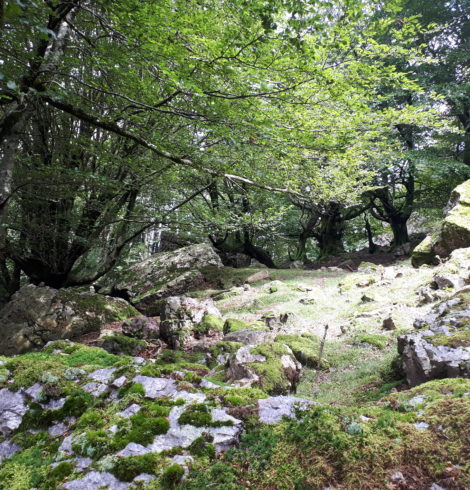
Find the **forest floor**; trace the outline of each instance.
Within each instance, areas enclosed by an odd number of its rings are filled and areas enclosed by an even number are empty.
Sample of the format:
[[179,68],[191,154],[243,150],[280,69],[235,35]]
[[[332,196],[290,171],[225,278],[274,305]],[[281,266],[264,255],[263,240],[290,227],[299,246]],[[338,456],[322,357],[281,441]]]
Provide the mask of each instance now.
[[[247,321],[258,320],[266,315],[272,314],[277,317],[283,313],[294,313],[292,320],[276,332],[282,334],[295,334],[310,333],[322,338],[328,325],[324,354],[331,368],[320,372],[313,369],[304,369],[296,395],[335,405],[342,405],[377,399],[403,382],[389,381],[390,364],[397,354],[396,339],[398,335],[413,330],[413,320],[428,313],[429,305],[418,306],[417,289],[432,280],[433,270],[428,268],[414,269],[406,259],[394,264],[365,267],[365,270],[348,272],[332,267],[319,270],[225,269],[222,277],[213,278],[216,288],[193,293],[197,298],[216,297],[220,289],[235,292],[232,296],[215,302],[224,316]],[[256,273],[267,276],[244,289],[239,286]],[[395,328],[391,330],[384,330],[382,321],[391,317]]]

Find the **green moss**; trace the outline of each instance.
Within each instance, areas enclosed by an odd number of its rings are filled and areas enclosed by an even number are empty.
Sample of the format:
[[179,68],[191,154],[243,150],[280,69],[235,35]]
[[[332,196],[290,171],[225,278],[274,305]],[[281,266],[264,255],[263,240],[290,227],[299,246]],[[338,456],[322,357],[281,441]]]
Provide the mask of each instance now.
[[44,374],[48,373],[59,378],[62,376],[66,368],[62,360],[48,354],[39,352],[37,353],[30,353],[10,359],[6,364],[5,368],[11,371],[14,381],[10,386],[11,389],[27,388],[38,382],[42,381]]
[[187,424],[199,427],[209,426],[212,421],[211,415],[207,406],[203,404],[195,404],[190,406],[179,416],[178,422],[182,425]]
[[176,487],[184,475],[184,471],[183,467],[177,464],[175,464],[166,468],[161,476],[160,481],[162,488],[171,489]]
[[287,345],[292,351],[297,360],[304,366],[314,368],[323,368],[327,367],[327,361],[322,360],[321,366],[319,362],[318,357],[320,345],[320,341],[317,337],[313,336],[283,335],[279,335],[275,338],[275,342],[279,342]]
[[431,336],[426,336],[423,338],[433,345],[438,346],[445,346],[453,348],[464,347],[470,347],[470,330],[465,330],[461,331],[452,332],[451,335],[438,334]]
[[89,429],[99,429],[103,428],[106,423],[106,421],[103,416],[103,412],[99,410],[95,409],[89,409],[82,415],[75,426],[75,430],[78,429],[88,428]]
[[117,354],[121,354],[126,355],[133,356],[138,354],[147,348],[148,345],[146,341],[139,339],[134,338],[124,335],[120,333],[114,333],[113,335],[107,336],[103,338],[103,345],[108,347],[107,349]]
[[203,458],[214,459],[216,454],[215,446],[209,441],[205,437],[201,436],[192,442],[188,449],[191,454],[197,457]]
[[183,381],[184,381],[197,384],[200,383],[202,378],[194,372],[189,371],[185,373],[183,377]]
[[194,330],[197,334],[201,335],[205,335],[211,330],[222,331],[223,329],[224,323],[223,319],[213,314],[209,314],[204,316],[201,322],[196,326]]
[[61,482],[74,471],[74,465],[69,462],[61,462],[56,467],[51,469],[48,476],[48,480],[55,480]]
[[381,350],[383,350],[387,344],[388,340],[389,340],[387,337],[375,334],[359,334],[356,338],[358,342],[366,343]]
[[204,404],[192,404],[179,416],[178,422],[183,425],[185,424],[192,425],[198,427],[213,427],[230,426],[234,424],[231,420],[222,422],[218,421],[213,421],[211,416],[209,407]]
[[261,330],[269,331],[268,327],[264,323],[259,321],[251,322],[246,322],[242,320],[230,318],[225,321],[223,328],[223,333],[226,334],[240,330],[244,329]]
[[117,424],[119,429],[113,441],[113,446],[118,450],[123,448],[131,442],[137,443],[143,445],[147,445],[151,443],[157,435],[165,434],[169,429],[169,423],[167,419],[163,417],[151,417],[148,412],[141,411],[127,419],[121,419]]
[[161,456],[153,453],[138,456],[119,458],[115,466],[110,471],[121,481],[130,482],[137,476],[143,473],[153,475],[158,475],[161,467]]
[[92,395],[76,388],[76,391],[71,393],[67,398],[62,408],[55,410],[45,410],[37,403],[31,403],[28,410],[24,416],[19,430],[34,429],[44,429],[50,426],[55,421],[61,421],[68,417],[80,417],[87,409],[93,405],[94,401]]
[[265,356],[266,360],[262,362],[253,363],[249,364],[250,368],[261,378],[258,383],[260,388],[272,395],[284,394],[292,390],[292,386],[290,381],[286,376],[280,360],[282,355],[289,355],[289,349],[283,344],[275,342],[262,344],[250,350],[252,354],[259,354]]
[[134,395],[145,396],[145,390],[142,384],[140,383],[135,383],[131,385],[126,387],[121,388],[120,392],[119,393],[121,397],[128,395]]
[[115,448],[113,444],[113,440],[105,430],[89,430],[73,441],[72,446],[74,452],[81,456],[95,459],[99,459],[108,454],[114,452]]
[[226,389],[224,395],[224,404],[234,407],[246,406],[256,404],[258,399],[267,398],[267,394],[261,390],[256,388],[238,388],[227,391]]
[[65,304],[70,303],[73,309],[80,316],[86,318],[89,324],[94,325],[94,328],[97,330],[104,324],[116,321],[121,321],[133,316],[138,316],[139,312],[131,305],[121,300],[97,294],[82,293],[73,289],[60,289],[58,295],[58,299]]

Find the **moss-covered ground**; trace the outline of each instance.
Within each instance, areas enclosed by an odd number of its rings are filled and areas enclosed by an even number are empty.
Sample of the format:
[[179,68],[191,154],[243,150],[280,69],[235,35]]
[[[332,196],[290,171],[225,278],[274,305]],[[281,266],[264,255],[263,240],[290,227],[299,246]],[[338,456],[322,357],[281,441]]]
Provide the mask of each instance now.
[[[0,465],[0,488],[19,490],[60,488],[64,483],[84,476],[71,457],[58,450],[65,435],[51,435],[47,429],[60,423],[69,425],[65,434],[74,434],[72,448],[76,456],[90,458],[89,471],[109,472],[132,489],[310,489],[336,488],[365,489],[429,488],[434,482],[445,488],[470,489],[470,380],[436,380],[408,390],[396,353],[396,335],[411,330],[413,319],[426,313],[430,306],[416,306],[416,290],[432,278],[432,269],[413,270],[408,263],[402,263],[386,278],[382,268],[360,272],[276,270],[247,287],[239,287],[259,269],[204,270],[212,287],[191,294],[200,298],[215,297],[225,320],[207,316],[195,333],[201,338],[212,331],[234,332],[252,326],[265,329],[263,315],[275,320],[287,312],[286,321],[276,323],[271,341],[252,349],[251,354],[264,356],[267,361],[250,365],[261,381],[251,389],[227,386],[227,360],[241,347],[240,343],[221,341],[197,352],[163,350],[152,360],[140,365],[129,356],[111,354],[101,349],[59,340],[40,352],[0,359],[0,387],[19,392],[39,383],[42,389],[37,401],[30,400],[21,425],[7,439],[23,448]],[[303,368],[295,395],[319,403],[297,414],[298,420],[285,419],[274,425],[262,425],[258,418],[258,400],[286,392],[290,388],[280,370],[280,357],[292,353]],[[197,428],[200,435],[188,447],[126,457],[115,455],[129,444],[146,446],[169,431],[172,409],[178,409],[177,419],[181,425]],[[218,453],[210,430],[233,428],[233,421],[213,419],[211,410],[221,408],[244,423],[239,446]],[[147,398],[144,386],[132,380],[137,375],[172,379],[179,390],[197,398],[190,402],[174,397]],[[109,382],[125,376],[125,380],[110,399],[107,393],[92,395],[85,390],[89,375],[97,369],[114,369]],[[155,479],[145,485],[131,482],[143,472]],[[397,330],[387,331],[382,328],[383,320],[391,315]],[[183,454],[193,459],[182,466],[170,458]],[[43,405],[66,398],[64,405],[46,411]],[[137,403],[139,410],[126,418],[119,413]],[[467,342],[458,332],[446,342]],[[237,294],[219,295],[236,286]],[[204,379],[213,383],[203,387],[198,384]]]

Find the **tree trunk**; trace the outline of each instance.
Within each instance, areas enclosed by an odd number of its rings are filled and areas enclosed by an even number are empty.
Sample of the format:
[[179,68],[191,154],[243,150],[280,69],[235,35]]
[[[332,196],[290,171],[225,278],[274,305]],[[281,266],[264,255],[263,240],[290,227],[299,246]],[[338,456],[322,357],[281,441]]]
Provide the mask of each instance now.
[[404,244],[409,242],[409,237],[407,227],[407,220],[399,217],[395,217],[390,220],[390,225],[392,229],[393,235],[393,245],[396,247]]
[[377,246],[374,242],[373,239],[373,235],[369,220],[366,214],[365,217],[365,228],[367,236],[368,242],[368,250],[370,254],[372,254],[377,250]]

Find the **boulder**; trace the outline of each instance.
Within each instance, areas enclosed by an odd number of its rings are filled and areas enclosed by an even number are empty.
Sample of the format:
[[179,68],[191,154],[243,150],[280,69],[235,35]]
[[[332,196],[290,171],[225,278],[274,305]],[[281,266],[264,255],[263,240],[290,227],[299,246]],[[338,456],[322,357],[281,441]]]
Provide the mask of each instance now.
[[13,392],[5,388],[0,390],[0,432],[5,436],[7,436],[20,426],[23,418],[28,409],[22,394],[18,392]]
[[415,328],[420,328],[418,332],[398,337],[398,351],[401,355],[403,368],[410,386],[414,386],[433,379],[461,377],[470,378],[470,292],[465,289],[458,292],[450,299],[437,304],[429,315],[415,321]]
[[159,323],[155,319],[143,316],[139,316],[130,319],[122,324],[122,330],[123,334],[134,338],[150,340],[151,339],[158,339],[160,330]]
[[263,270],[253,274],[246,278],[245,282],[250,284],[253,283],[269,279],[269,271],[267,270]]
[[159,316],[161,309],[161,300],[167,297],[180,295],[196,288],[204,282],[204,277],[198,269],[209,266],[218,267],[223,267],[219,256],[209,244],[198,244],[182,248],[175,251],[156,254],[123,270],[112,271],[99,283],[100,291],[126,297],[140,311],[147,316]]
[[258,413],[260,422],[267,424],[275,424],[281,421],[283,417],[291,418],[295,418],[296,414],[296,411],[303,411],[308,410],[310,406],[318,404],[316,402],[306,399],[289,396],[278,396],[258,400]]
[[192,298],[181,296],[165,298],[161,314],[160,337],[171,349],[176,349],[182,346],[187,338],[193,333],[196,326],[202,322],[205,316],[210,315],[221,317],[221,314],[214,304],[213,300],[209,299],[202,301],[198,301]]
[[267,341],[267,337],[271,334],[263,330],[255,330],[248,328],[244,329],[238,330],[231,332],[224,336],[224,341],[237,342],[241,343],[245,345],[258,345]]
[[71,288],[57,290],[46,286],[41,287],[30,284],[22,288],[14,294],[11,300],[0,312],[0,335],[2,339],[0,347],[0,354],[8,355],[21,353],[42,348],[47,342],[60,339],[72,339],[87,333],[100,330],[105,324],[126,319],[139,313],[123,299],[109,297],[99,294],[88,292],[83,292],[79,289]]
[[249,345],[240,348],[235,355],[230,361],[227,376],[231,382],[239,386],[255,386],[260,388],[272,395],[282,395],[294,392],[300,378],[301,366],[288,346],[280,343],[273,342],[271,343],[264,343],[257,346]]
[[429,264],[438,265],[439,259],[435,257],[448,257],[455,249],[465,248],[470,246],[470,179],[453,189],[447,208],[447,212],[439,230],[425,238],[414,250],[412,256],[412,262],[413,266],[418,267],[424,264]]

